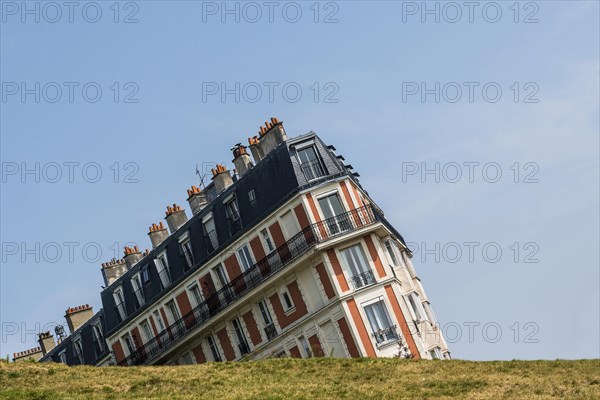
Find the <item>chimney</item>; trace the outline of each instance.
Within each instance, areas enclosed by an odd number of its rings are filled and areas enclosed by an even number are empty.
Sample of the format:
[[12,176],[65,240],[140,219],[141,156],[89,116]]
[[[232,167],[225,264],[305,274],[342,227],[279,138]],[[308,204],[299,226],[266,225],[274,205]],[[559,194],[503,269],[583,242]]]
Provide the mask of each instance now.
[[219,194],[225,190],[233,184],[233,180],[231,176],[229,171],[227,171],[224,165],[216,164],[216,169],[212,169],[213,178],[212,178],[215,188],[217,194]]
[[166,217],[165,218],[167,222],[169,229],[172,235],[176,231],[187,222],[188,219],[184,209],[174,203],[172,207],[167,205]]
[[150,238],[152,244],[152,248],[155,248],[166,239],[168,238],[169,234],[162,221],[158,225],[153,223],[149,230],[148,234]]
[[246,172],[252,168],[253,164],[250,157],[246,151],[247,146],[243,146],[240,142],[235,147],[231,149],[234,157],[233,162],[240,177],[242,177]]
[[[259,132],[259,137],[256,136],[248,140],[251,146],[252,155],[258,154],[262,160],[263,158],[281,143],[288,139],[282,123],[277,118],[273,117],[270,122],[265,122],[265,125],[260,127]],[[259,142],[254,145],[259,149],[253,149],[252,146],[257,140]]]
[[248,141],[251,152],[254,159],[257,164],[264,156],[260,144],[260,140],[258,136],[253,136],[255,137],[248,138]]
[[36,347],[25,351],[14,353],[13,354],[13,362],[22,361],[20,360],[32,359],[36,361],[37,361],[42,358],[43,355],[42,350],[40,347]]
[[42,352],[44,356],[56,346],[53,336],[48,330],[47,332],[43,332],[38,335],[38,342],[40,346]]
[[102,264],[102,270],[103,276],[105,283],[106,288],[109,286],[127,271],[126,263],[124,259],[117,259],[113,258],[111,261]]
[[193,215],[198,214],[208,203],[208,199],[205,193],[199,188],[195,186],[190,186],[192,188],[187,190],[188,198],[187,200],[192,210]]
[[128,270],[132,268],[135,264],[143,258],[143,254],[139,251],[138,246],[134,246],[133,248],[126,246],[125,245],[124,252],[124,259],[127,269]]
[[65,318],[67,321],[71,334],[72,334],[81,326],[90,319],[93,315],[92,307],[87,304],[81,306],[73,307],[66,310]]

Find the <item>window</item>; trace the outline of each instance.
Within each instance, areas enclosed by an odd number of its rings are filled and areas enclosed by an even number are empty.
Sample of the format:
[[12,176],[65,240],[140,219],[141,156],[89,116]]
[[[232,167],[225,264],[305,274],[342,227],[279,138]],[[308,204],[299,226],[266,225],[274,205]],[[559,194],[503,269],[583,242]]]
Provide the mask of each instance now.
[[216,233],[214,220],[210,214],[207,219],[203,221],[203,225],[205,234],[205,243],[207,248],[209,254],[217,248],[219,244],[218,237]]
[[265,252],[268,254],[276,249],[275,248],[275,247],[268,232],[266,228],[260,231],[260,233],[263,241],[263,245],[264,245],[267,251]]
[[59,354],[59,358],[62,363],[66,365],[67,363],[67,359],[66,350],[62,350]]
[[147,320],[143,320],[141,324],[142,329],[145,339],[145,341],[146,343],[151,340],[154,336],[150,326]]
[[159,328],[160,332],[164,331],[166,329],[165,324],[158,310],[157,310],[153,312],[154,318],[156,321],[158,325],[158,330]]
[[194,264],[194,260],[190,239],[188,238],[183,240],[180,244],[181,253],[183,261],[184,271],[186,271],[190,269],[196,264]]
[[380,345],[398,339],[398,335],[396,330],[396,326],[392,324],[391,320],[387,311],[384,301],[381,299],[368,305],[364,306],[364,310],[372,330],[372,334],[375,339],[377,344]]
[[127,334],[121,337],[121,339],[125,345],[124,348],[126,351],[126,356],[128,356],[136,351],[136,347],[130,333],[127,333]]
[[168,264],[165,252],[164,254],[159,255],[155,262],[158,273],[160,278],[161,284],[163,289],[169,286],[171,282],[170,272],[169,271]]
[[83,364],[84,359],[83,358],[83,351],[81,337],[78,337],[74,339],[73,343],[74,349],[74,354],[77,361],[78,359],[79,364]]
[[373,273],[370,269],[369,264],[367,263],[364,251],[361,245],[358,244],[340,251],[342,255],[348,270],[351,276],[351,280],[356,290],[357,289],[372,284],[376,282]]
[[230,232],[232,235],[238,231],[241,227],[241,222],[240,217],[239,210],[236,197],[233,196],[229,199],[224,202],[226,214]]
[[150,273],[149,266],[147,265],[145,266],[144,266],[141,272],[142,277],[142,281],[145,285],[146,284],[150,282]]
[[428,301],[422,303],[423,309],[424,307],[425,315],[427,316],[427,320],[433,324],[435,324],[436,319],[432,308]]
[[284,309],[286,312],[293,308],[295,306],[294,305],[289,294],[287,290],[284,289],[281,293],[281,297],[283,302]]
[[397,258],[393,248],[392,246],[393,246],[390,240],[388,240],[385,242],[385,246],[387,250],[390,260],[394,266],[398,266],[400,265]]
[[429,351],[430,355],[432,359],[443,359],[444,357],[441,352],[441,349],[438,347],[434,347],[433,349]]
[[120,316],[119,322],[123,321],[126,317],[126,312],[125,305],[122,288],[120,287],[113,292],[113,296],[115,301],[116,306],[115,307],[118,313],[119,318]]
[[428,320],[427,315],[426,317],[425,311],[417,293],[413,292],[407,295],[411,309],[413,313],[415,320],[419,322],[424,320]]
[[105,346],[103,334],[101,326],[101,324],[99,323],[93,325],[93,336],[94,346],[96,357],[104,352]]
[[214,335],[210,335],[207,337],[207,341],[214,361],[220,362],[222,359],[213,336]]
[[223,268],[221,264],[218,264],[217,266],[213,268],[213,272],[216,278],[217,279],[215,279],[219,287],[218,289],[219,289],[227,285],[228,281]]
[[307,358],[312,357],[312,353],[311,348],[308,342],[304,336],[302,334],[299,338],[298,336],[298,341],[299,341],[305,357]]
[[248,192],[248,194],[249,200],[251,205],[254,205],[256,202],[256,197],[254,189],[253,189]]
[[337,193],[329,195],[318,199],[318,200],[323,216],[325,220],[323,226],[327,229],[330,236],[347,230],[351,228],[351,226],[345,213],[345,210]]
[[320,161],[314,146],[311,145],[298,150],[297,154],[301,169],[304,173],[305,177],[308,181],[321,177],[325,175],[325,171]]
[[234,196],[226,202],[225,203],[224,202],[226,211],[227,217],[233,220],[236,220],[240,218],[237,202],[235,196]]
[[246,244],[241,247],[237,251],[243,271],[244,272],[251,268],[254,262],[251,254],[247,244]]
[[181,317],[174,301],[170,301],[166,306],[169,311],[169,315],[171,319],[170,324],[172,324],[179,320]]
[[287,235],[286,239],[288,240],[299,232],[300,230],[292,211],[288,211],[288,212],[281,216],[281,225],[285,234]]
[[194,298],[195,307],[198,307],[203,301],[203,297],[200,289],[198,285],[194,284],[188,287],[188,289],[192,295],[193,300]]
[[145,302],[143,287],[141,282],[141,278],[140,274],[137,274],[132,277],[131,282],[134,293],[134,297],[136,301],[136,309],[140,308]]
[[271,315],[265,300],[261,300],[258,304],[258,306],[263,322],[264,326],[264,330],[268,340],[274,339],[278,334],[276,329]]
[[238,347],[242,356],[250,352],[249,346],[242,327],[240,322],[238,318],[231,320],[238,343]]

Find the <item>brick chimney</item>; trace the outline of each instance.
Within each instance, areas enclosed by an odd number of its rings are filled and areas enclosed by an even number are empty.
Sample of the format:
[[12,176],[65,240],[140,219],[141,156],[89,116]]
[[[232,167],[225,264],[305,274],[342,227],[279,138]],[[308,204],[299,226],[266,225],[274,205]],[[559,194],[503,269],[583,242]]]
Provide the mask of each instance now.
[[255,137],[248,138],[248,141],[251,152],[254,159],[257,164],[261,159],[265,158],[264,157],[264,153],[262,151],[260,144],[260,140],[258,136],[253,136]]
[[75,332],[78,328],[86,322],[93,316],[93,312],[92,307],[87,304],[67,309],[65,313],[65,318],[67,321],[71,334]]
[[56,346],[53,336],[48,330],[47,332],[43,332],[38,335],[38,342],[43,353],[44,356]]
[[21,352],[13,353],[13,362],[15,362],[28,359],[32,359],[36,361],[37,361],[42,358],[43,355],[42,350],[40,347],[37,347],[27,350]]
[[176,231],[187,222],[188,219],[184,209],[174,203],[172,207],[171,206],[167,206],[166,216],[165,219],[167,222],[169,229],[172,235]]
[[192,210],[193,215],[198,214],[208,203],[208,199],[205,193],[199,188],[195,186],[190,186],[192,188],[187,190],[188,198],[187,200]]
[[235,147],[231,149],[234,157],[233,162],[240,177],[242,177],[246,172],[252,168],[253,164],[250,155],[246,152],[247,147],[238,142]]
[[277,118],[273,117],[270,122],[265,122],[265,125],[260,127],[259,131],[259,135],[248,139],[252,153],[256,162],[263,158],[281,143],[288,139],[282,123]]
[[233,180],[229,171],[225,169],[225,165],[217,164],[215,169],[212,169],[213,178],[212,178],[215,188],[217,194],[219,194],[233,184]]
[[148,235],[150,238],[152,244],[152,248],[155,248],[161,243],[168,238],[169,234],[162,221],[158,225],[153,223],[149,230]]
[[105,283],[105,286],[109,286],[127,271],[126,263],[124,259],[116,259],[114,258],[110,261],[102,264],[102,272]]
[[142,254],[139,250],[138,246],[131,247],[125,246],[124,251],[124,259],[127,269],[128,270],[132,268],[135,264],[143,258]]

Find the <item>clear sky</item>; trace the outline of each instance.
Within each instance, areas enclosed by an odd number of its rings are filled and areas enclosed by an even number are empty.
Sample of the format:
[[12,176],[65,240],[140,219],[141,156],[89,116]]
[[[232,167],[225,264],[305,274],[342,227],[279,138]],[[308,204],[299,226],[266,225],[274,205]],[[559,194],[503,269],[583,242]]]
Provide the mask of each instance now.
[[186,188],[198,182],[195,170],[221,161],[232,167],[230,147],[256,134],[260,124],[273,115],[283,120],[289,137],[314,130],[361,174],[361,182],[415,251],[414,262],[455,358],[480,360],[515,359],[599,358],[599,7],[597,1],[479,2],[473,5],[427,2],[428,15],[421,2],[369,1],[270,3],[159,1],[76,3],[72,8],[39,2],[17,2],[1,1],[1,191],[1,355],[33,347],[39,330],[63,322],[65,308],[88,303],[100,309],[101,263],[121,253],[127,241],[149,248],[148,226],[163,220],[166,204],[186,205]]

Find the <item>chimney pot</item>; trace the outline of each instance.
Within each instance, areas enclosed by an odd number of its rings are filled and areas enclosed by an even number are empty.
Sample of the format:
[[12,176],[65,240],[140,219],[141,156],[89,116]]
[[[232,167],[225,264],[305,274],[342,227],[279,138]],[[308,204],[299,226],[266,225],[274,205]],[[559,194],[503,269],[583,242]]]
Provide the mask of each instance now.
[[71,334],[87,321],[93,316],[93,311],[89,304],[68,308],[65,314],[65,318],[67,321]]
[[167,206],[167,212],[165,217],[168,226],[171,233],[172,234],[187,222],[188,218],[184,211],[181,207],[174,203],[172,208]]

